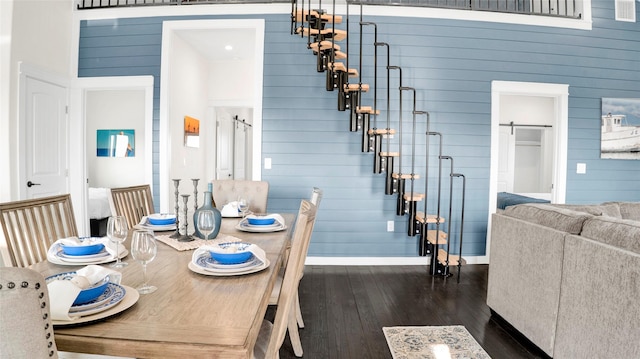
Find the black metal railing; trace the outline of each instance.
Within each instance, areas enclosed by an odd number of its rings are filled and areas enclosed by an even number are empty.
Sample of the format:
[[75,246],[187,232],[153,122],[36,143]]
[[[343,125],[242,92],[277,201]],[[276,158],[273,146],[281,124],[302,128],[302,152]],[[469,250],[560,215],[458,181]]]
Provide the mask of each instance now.
[[[578,19],[582,17],[583,9],[583,0],[578,0],[345,0],[352,5],[357,5],[361,4],[370,5],[430,7],[474,11],[481,11],[519,14],[573,18]],[[122,7],[153,6],[181,5],[216,4],[268,3],[289,3],[291,0],[77,0],[77,9],[92,9]]]

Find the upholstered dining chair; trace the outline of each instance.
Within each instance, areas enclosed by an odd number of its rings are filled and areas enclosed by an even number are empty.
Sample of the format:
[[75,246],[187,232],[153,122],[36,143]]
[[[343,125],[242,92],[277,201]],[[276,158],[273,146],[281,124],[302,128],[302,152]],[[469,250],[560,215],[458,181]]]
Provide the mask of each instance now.
[[49,248],[56,240],[77,235],[77,229],[71,199],[69,194],[9,202],[0,204],[0,220],[10,259],[10,265],[16,267],[26,267],[46,259],[46,254]]
[[50,305],[48,292],[44,277],[39,273],[28,268],[10,267],[0,267],[0,319],[0,333],[2,333],[2,340],[0,340],[0,358],[58,358],[57,349],[50,317]]
[[235,201],[241,196],[249,201],[249,210],[254,213],[267,213],[267,203],[269,188],[269,183],[265,181],[239,180],[212,180],[213,190],[213,198],[217,208],[220,209],[226,204],[230,202]]
[[111,188],[111,199],[112,213],[117,216],[124,216],[126,219],[128,227],[131,229],[141,221],[142,217],[155,213],[150,186],[148,185],[141,185],[116,188]]
[[[307,200],[302,200],[295,225],[290,253],[284,268],[284,275],[280,285],[280,289],[274,323],[264,320],[254,349],[253,358],[258,359],[266,359],[279,358],[279,351],[288,329],[290,338],[299,342],[298,330],[293,313],[294,302],[298,288],[300,267],[304,265],[304,255],[307,251],[310,239],[310,235],[316,215],[316,207]],[[300,345],[300,354],[296,356],[302,356]]]
[[[303,199],[298,214],[298,218],[303,213],[312,209],[315,214],[312,220],[304,228],[298,228],[297,221],[294,229],[294,233],[292,237],[292,244],[287,259],[287,268],[291,256],[294,255],[292,250],[295,242],[302,239],[303,245],[303,250],[298,256],[297,276],[293,302],[290,314],[291,318],[288,329],[291,343],[296,357],[302,357],[303,353],[303,349],[299,335],[298,328],[303,328],[304,324],[300,308],[298,290],[298,286],[303,275],[305,262],[311,237],[315,223],[317,212],[317,207],[309,201]],[[276,281],[269,300],[269,305],[279,305],[280,297],[282,294],[282,284],[284,281],[284,276],[281,272]]]

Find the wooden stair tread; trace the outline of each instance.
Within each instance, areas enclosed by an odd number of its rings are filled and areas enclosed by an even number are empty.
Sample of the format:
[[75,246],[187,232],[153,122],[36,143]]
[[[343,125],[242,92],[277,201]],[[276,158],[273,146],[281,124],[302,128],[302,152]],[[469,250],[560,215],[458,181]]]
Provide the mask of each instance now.
[[296,22],[306,22],[309,15],[313,18],[319,18],[323,21],[329,22],[340,23],[342,22],[342,15],[335,15],[329,14],[324,14],[320,15],[317,11],[313,10],[309,11],[310,10],[298,10],[295,15]]
[[342,41],[346,39],[347,35],[346,31],[338,29],[334,29],[330,28],[321,30],[307,27],[298,27],[296,30],[296,34],[302,33],[302,35],[307,36],[312,35],[316,36],[320,35],[323,39],[329,39],[333,38],[336,41]]
[[[454,266],[466,264],[466,261],[458,255],[449,254],[449,265]],[[437,259],[442,265],[446,265],[447,253],[444,249],[438,249],[438,255]]]
[[[424,212],[420,211],[418,211],[415,216],[417,220],[421,223],[431,223],[436,224],[438,219],[438,216],[434,214],[428,214],[425,219],[425,217]],[[440,222],[438,223],[444,223],[445,219],[442,217],[439,218]]]
[[441,231],[433,230],[427,230],[426,240],[430,243],[434,245],[436,245],[436,238],[439,237],[438,242],[437,240],[437,245],[446,244],[447,242],[447,235],[444,231],[440,230]]
[[[328,68],[333,71],[337,71],[346,72],[347,70],[345,66],[342,62],[337,62],[333,63],[328,63]],[[359,72],[355,69],[351,68],[350,70],[349,68],[349,76],[352,77],[357,77]]]
[[369,91],[369,87],[371,87],[367,84],[361,84],[363,85],[357,84],[347,84],[349,85],[345,85],[344,90],[347,92],[355,92],[360,90],[360,85],[361,87],[361,91],[365,92]]
[[324,40],[320,42],[311,43],[309,46],[312,50],[317,51],[317,50],[319,46],[321,51],[328,49],[329,49],[333,46],[334,50],[340,50],[340,46],[337,44],[335,44],[328,40]]
[[408,201],[414,201],[412,202],[418,201],[420,201],[425,198],[424,194],[420,193],[405,193],[403,196],[404,199]]
[[[372,129],[367,132],[371,135],[391,135],[395,134],[395,129]],[[376,114],[379,114],[379,110],[378,113]]]
[[392,178],[399,179],[399,178],[404,179],[418,179],[421,177],[417,174],[399,174],[394,172],[393,174],[392,172]]
[[[374,114],[373,108],[370,106],[361,106],[356,108],[356,113],[363,113]],[[380,114],[380,110],[377,110],[376,108],[375,114],[378,115]]]
[[399,152],[380,152],[380,156],[385,157],[399,157]]

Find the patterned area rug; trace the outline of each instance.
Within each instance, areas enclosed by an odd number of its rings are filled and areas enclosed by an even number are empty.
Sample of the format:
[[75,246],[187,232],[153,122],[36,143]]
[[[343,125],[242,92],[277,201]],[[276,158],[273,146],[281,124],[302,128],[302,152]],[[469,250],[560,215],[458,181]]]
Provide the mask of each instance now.
[[471,335],[464,326],[409,326],[407,327],[384,327],[383,330],[392,355],[394,359],[490,359],[490,357]]

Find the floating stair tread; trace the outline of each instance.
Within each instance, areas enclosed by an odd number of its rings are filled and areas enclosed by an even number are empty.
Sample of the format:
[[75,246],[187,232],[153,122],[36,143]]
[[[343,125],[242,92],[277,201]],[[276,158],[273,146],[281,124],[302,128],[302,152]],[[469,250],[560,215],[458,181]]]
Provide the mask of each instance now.
[[[425,217],[424,212],[420,211],[418,211],[415,216],[417,221],[421,223],[425,223],[434,224],[438,223],[438,216],[433,214],[428,214],[425,219]],[[439,219],[441,224],[445,222],[445,218],[441,217]]]
[[340,51],[336,51],[334,52],[335,58],[336,59],[346,59],[347,56],[346,53],[344,53]]
[[[466,261],[458,255],[449,254],[449,265],[454,266],[466,264]],[[442,265],[446,265],[447,253],[444,249],[438,249],[438,255],[437,259]]]
[[[333,62],[328,64],[328,67],[330,70],[338,72],[338,71],[345,72],[347,71],[345,66],[342,62],[337,62],[333,63]],[[358,76],[358,72],[357,70],[352,68],[353,69],[349,69],[349,76],[352,77],[356,77]]]
[[392,178],[399,179],[399,178],[404,179],[418,179],[421,177],[417,174],[399,174],[394,172],[393,174],[392,172]]
[[434,245],[436,245],[436,238],[439,237],[437,244],[438,245],[446,244],[447,242],[447,235],[444,231],[440,230],[441,231],[435,230],[427,230],[426,240],[430,243]]
[[424,194],[420,193],[405,193],[403,196],[404,199],[408,201],[414,201],[412,202],[418,201],[420,201],[425,198]]
[[334,50],[339,50],[341,49],[339,45],[338,44],[334,44],[330,41],[328,40],[324,40],[324,41],[312,43],[308,47],[316,52],[319,46],[321,51],[328,49],[329,49],[333,46]]
[[319,17],[322,21],[338,23],[342,23],[342,15],[336,15],[328,14],[324,14],[320,15],[316,10],[298,10],[295,15],[296,21],[301,22],[306,22],[308,16],[315,18]]
[[[374,110],[373,109],[371,106],[361,106],[356,108],[356,113],[363,113],[374,114]],[[376,116],[380,114],[380,110],[376,110],[375,112]]]
[[371,87],[367,84],[347,84],[349,85],[345,85],[344,90],[347,92],[355,92],[360,90],[361,88],[361,91],[365,92],[369,91],[369,87]]
[[380,156],[385,157],[399,157],[399,152],[380,152]]
[[302,33],[303,36],[307,36],[311,35],[316,36],[320,35],[323,40],[332,38],[336,41],[342,41],[346,39],[347,35],[346,31],[338,29],[334,29],[330,28],[320,30],[307,27],[301,27],[296,28],[296,34]]
[[[391,135],[395,134],[395,129],[372,129],[367,132],[371,135]],[[378,113],[376,114],[379,114],[379,110]]]

